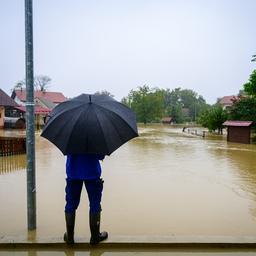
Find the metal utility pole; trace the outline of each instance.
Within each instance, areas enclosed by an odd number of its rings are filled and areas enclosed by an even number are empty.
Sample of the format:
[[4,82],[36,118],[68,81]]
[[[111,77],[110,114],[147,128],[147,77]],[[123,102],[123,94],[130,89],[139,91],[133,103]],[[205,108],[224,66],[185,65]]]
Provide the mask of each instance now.
[[25,39],[26,71],[26,140],[27,162],[27,224],[28,230],[36,229],[36,196],[35,173],[35,139],[34,110],[34,82],[33,59],[33,13],[32,0],[25,0]]

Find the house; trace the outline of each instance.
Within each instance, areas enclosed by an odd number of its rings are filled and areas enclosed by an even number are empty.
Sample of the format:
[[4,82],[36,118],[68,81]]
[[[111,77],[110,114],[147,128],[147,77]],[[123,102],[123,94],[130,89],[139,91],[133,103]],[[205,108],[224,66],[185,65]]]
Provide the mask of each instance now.
[[[37,99],[45,100],[45,101],[53,103],[54,105],[55,106],[62,102],[66,101],[67,99],[61,92],[57,92],[39,91],[34,91],[34,98]],[[22,89],[18,89],[20,90],[14,90],[12,93],[11,98],[15,100],[16,103],[20,105],[25,106],[26,98],[26,90]]]
[[51,109],[51,110],[56,106],[55,103],[52,102],[46,99],[42,98],[35,98],[35,105],[38,106],[42,106],[40,107]]
[[0,128],[2,128],[4,127],[4,123],[6,114],[6,112],[8,113],[14,111],[15,111],[15,107],[16,107],[19,105],[10,97],[1,89],[0,90]]
[[[38,128],[44,125],[45,123],[46,118],[47,116],[51,111],[51,109],[35,105],[34,109],[35,117],[35,124]],[[26,111],[26,107],[24,106],[19,106],[15,108],[19,109],[21,112],[25,113]]]
[[253,126],[253,122],[251,121],[226,121],[222,124],[225,126],[227,126],[227,141],[232,142],[236,142],[241,143],[250,144],[251,140],[250,136],[251,128],[252,124]]
[[[38,128],[44,125],[47,116],[55,106],[62,102],[66,101],[68,99],[60,92],[59,92],[37,91],[34,91],[35,111],[35,121],[36,125]],[[14,90],[11,97],[20,105],[18,108],[20,111],[25,112],[26,110],[25,106],[26,98],[26,90],[22,89],[18,89],[20,90]]]
[[232,95],[233,96],[225,96],[219,99],[218,99],[217,103],[221,105],[224,108],[222,109],[227,109],[227,110],[233,105],[234,101],[238,99],[240,97],[236,96]]

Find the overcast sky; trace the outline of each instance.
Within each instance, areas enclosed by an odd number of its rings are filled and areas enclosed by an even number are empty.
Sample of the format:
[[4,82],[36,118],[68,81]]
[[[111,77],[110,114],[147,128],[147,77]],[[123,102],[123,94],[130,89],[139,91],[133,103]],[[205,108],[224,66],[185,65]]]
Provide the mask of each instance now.
[[[50,76],[52,80],[50,91],[62,91],[66,97],[72,97],[84,93],[92,93],[96,91],[106,90],[112,93],[117,100],[128,95],[129,91],[145,84],[151,87],[192,89],[205,98],[208,103],[214,104],[217,98],[226,95],[235,95],[248,79],[250,74],[256,67],[256,63],[251,63],[251,56],[256,53],[256,0],[115,0],[73,0],[34,0],[34,74]],[[0,52],[0,88],[9,94],[11,89],[17,81],[25,78],[24,0],[0,0],[0,19],[1,29]]]

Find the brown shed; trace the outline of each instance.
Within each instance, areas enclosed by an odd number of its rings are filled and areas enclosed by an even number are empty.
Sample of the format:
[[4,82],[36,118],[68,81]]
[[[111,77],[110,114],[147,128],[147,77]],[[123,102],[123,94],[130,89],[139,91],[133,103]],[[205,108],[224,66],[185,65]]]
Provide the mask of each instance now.
[[163,117],[165,118],[161,118],[163,119],[161,120],[163,124],[172,124],[174,121],[172,117]]
[[251,140],[250,137],[251,127],[253,124],[253,122],[251,121],[226,121],[222,124],[225,126],[227,126],[227,141],[231,142],[235,142],[242,143],[250,144]]

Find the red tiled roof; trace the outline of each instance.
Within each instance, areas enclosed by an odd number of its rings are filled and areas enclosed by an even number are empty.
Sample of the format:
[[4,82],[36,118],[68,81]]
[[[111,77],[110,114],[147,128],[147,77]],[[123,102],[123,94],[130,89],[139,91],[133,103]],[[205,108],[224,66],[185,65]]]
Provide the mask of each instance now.
[[225,96],[220,99],[218,103],[224,105],[233,105],[233,101],[238,99],[238,96],[237,96],[231,95],[233,96]]
[[[35,106],[34,111],[35,109],[35,114],[47,114],[52,111],[50,109],[39,106]],[[18,109],[22,111],[22,112],[26,112],[26,107],[24,106],[17,106],[19,107],[15,107]]]
[[246,127],[251,126],[253,123],[253,121],[226,121],[222,124],[225,126],[233,126]]
[[[60,103],[65,101],[68,99],[60,92],[49,92],[35,91],[34,94],[34,98],[42,98],[54,103]],[[26,100],[26,90],[15,90],[15,93],[16,95],[20,100],[25,102]]]
[[0,90],[0,106],[10,106],[14,107],[19,105],[10,97],[1,89]]

